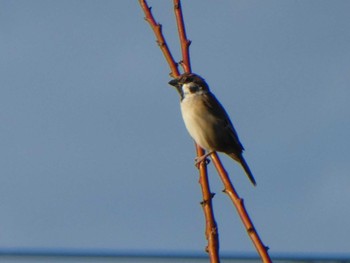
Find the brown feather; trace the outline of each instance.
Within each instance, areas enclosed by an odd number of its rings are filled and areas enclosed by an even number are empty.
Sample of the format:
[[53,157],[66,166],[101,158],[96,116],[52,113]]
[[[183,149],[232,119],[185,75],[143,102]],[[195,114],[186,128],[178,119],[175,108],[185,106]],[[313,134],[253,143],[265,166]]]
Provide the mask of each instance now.
[[238,156],[233,153],[227,155],[229,155],[229,156],[241,164],[247,176],[253,185],[256,186],[256,182],[254,177],[250,169],[243,156],[242,155],[238,155]]
[[227,138],[221,138],[226,144],[226,151],[221,151],[228,154],[233,152],[236,154],[241,154],[244,149],[243,145],[240,143],[237,132],[236,132],[228,115],[225,110],[221,104],[211,92],[209,92],[203,95],[203,99],[204,103],[211,114],[217,119],[221,129],[224,128],[224,132]]

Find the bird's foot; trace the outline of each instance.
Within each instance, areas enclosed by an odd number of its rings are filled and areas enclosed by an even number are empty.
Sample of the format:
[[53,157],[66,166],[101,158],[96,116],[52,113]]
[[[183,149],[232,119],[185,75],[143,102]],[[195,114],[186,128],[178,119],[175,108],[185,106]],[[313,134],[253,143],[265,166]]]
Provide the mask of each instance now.
[[208,153],[203,155],[195,158],[195,166],[199,169],[201,163],[204,162],[205,162],[206,165],[210,163],[210,160],[206,158],[214,152],[210,152]]

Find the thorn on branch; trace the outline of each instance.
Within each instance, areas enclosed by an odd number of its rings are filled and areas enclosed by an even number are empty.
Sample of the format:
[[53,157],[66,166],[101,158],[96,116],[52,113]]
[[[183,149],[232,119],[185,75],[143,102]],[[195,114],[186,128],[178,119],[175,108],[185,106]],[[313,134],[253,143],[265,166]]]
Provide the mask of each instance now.
[[176,9],[180,9],[181,7],[181,2],[179,1],[175,4],[174,5],[175,10]]
[[240,202],[242,206],[244,206],[244,202],[243,198],[240,198],[239,201]]
[[215,195],[215,193],[210,193],[210,199],[208,200],[204,200],[200,202],[201,206],[203,206],[208,205]]
[[164,42],[161,42],[157,40],[156,43],[157,41],[158,46],[162,47],[166,45],[165,44]]
[[160,23],[156,24],[156,30],[157,30],[159,34],[162,34],[162,24],[158,24]]
[[247,232],[250,234],[255,232],[255,229],[252,227],[250,228],[249,229],[248,227]]
[[215,227],[212,227],[211,232],[212,234],[217,235],[218,230],[217,227],[213,226]]
[[187,44],[186,42],[187,46],[188,47],[191,45],[192,41],[191,40],[187,40]]
[[[171,78],[175,78],[178,77],[174,75],[173,72],[170,72],[169,75]],[[176,67],[178,67],[178,63],[175,63]]]

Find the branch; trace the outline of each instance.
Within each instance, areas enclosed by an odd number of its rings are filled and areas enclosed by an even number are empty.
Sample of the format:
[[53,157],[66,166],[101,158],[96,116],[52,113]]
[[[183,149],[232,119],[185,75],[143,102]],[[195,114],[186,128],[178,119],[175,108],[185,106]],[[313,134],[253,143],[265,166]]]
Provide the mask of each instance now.
[[176,19],[179,36],[181,45],[182,55],[182,60],[180,63],[184,70],[184,72],[188,73],[191,72],[191,68],[189,52],[189,47],[191,43],[191,41],[187,39],[186,33],[183,16],[180,0],[174,0],[174,8]]
[[[218,249],[219,245],[218,236],[217,225],[215,221],[212,206],[212,199],[214,195],[211,193],[209,185],[206,164],[204,161],[199,165],[200,176],[199,182],[201,186],[203,198],[202,205],[206,222],[206,230],[205,232],[208,243],[206,250],[208,252],[211,263],[218,263],[219,261]],[[145,19],[150,25],[156,37],[158,45],[161,49],[166,60],[171,70],[171,74],[174,78],[180,75],[177,65],[171,54],[167,44],[162,33],[162,29],[160,24],[156,22],[150,8],[145,0],[138,0],[145,14]],[[180,0],[174,0],[174,9],[177,23],[182,53],[182,58],[181,65],[186,73],[190,73],[191,69],[189,51],[189,47],[191,42],[187,40]],[[196,144],[197,156],[201,156],[205,153],[203,149]]]
[[267,251],[268,247],[264,246],[245,208],[243,199],[241,199],[233,186],[229,177],[227,173],[223,167],[221,162],[216,152],[211,154],[211,158],[218,173],[224,185],[224,189],[223,192],[227,194],[230,198],[236,208],[239,215],[247,231],[248,235],[249,235],[261,258],[263,263],[268,263],[272,262]]
[[[219,251],[218,230],[217,225],[215,221],[213,209],[212,204],[212,199],[214,195],[211,193],[209,184],[207,171],[206,162],[202,162],[199,166],[199,183],[201,187],[203,199],[201,203],[202,205],[206,223],[206,228],[205,233],[208,244],[206,250],[209,255],[210,261],[212,263],[219,263]],[[183,16],[180,0],[174,0],[174,9],[177,25],[181,47],[182,53],[182,60],[180,63],[183,68],[184,72],[189,73],[191,72],[191,68],[189,51],[189,47],[191,42],[187,39]],[[200,146],[196,144],[197,157],[203,156],[205,152]]]
[[158,44],[169,66],[171,71],[171,76],[176,77],[180,75],[177,65],[169,49],[162,32],[162,28],[161,24],[157,23],[155,20],[151,11],[151,7],[149,7],[146,1],[147,0],[139,0],[139,2],[145,14],[145,19],[150,25],[156,37],[157,41]]
[[[212,199],[215,194],[211,193],[208,179],[206,161],[200,163],[199,167],[200,175],[199,180],[199,184],[201,185],[203,200],[201,203],[205,217],[206,221],[206,228],[205,233],[208,244],[205,251],[209,254],[210,262],[213,263],[219,263],[219,250],[218,229],[215,220],[212,205]],[[200,146],[196,145],[197,156],[201,156],[204,155],[204,151]]]

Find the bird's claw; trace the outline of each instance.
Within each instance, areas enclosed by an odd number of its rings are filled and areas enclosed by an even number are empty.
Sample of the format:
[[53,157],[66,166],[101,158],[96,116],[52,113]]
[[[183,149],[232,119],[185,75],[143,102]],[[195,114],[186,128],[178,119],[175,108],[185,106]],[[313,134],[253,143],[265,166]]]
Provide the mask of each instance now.
[[200,156],[195,158],[195,166],[199,169],[200,166],[203,161],[205,165],[208,165],[210,162],[211,161],[207,158],[209,154],[205,154],[207,155]]

